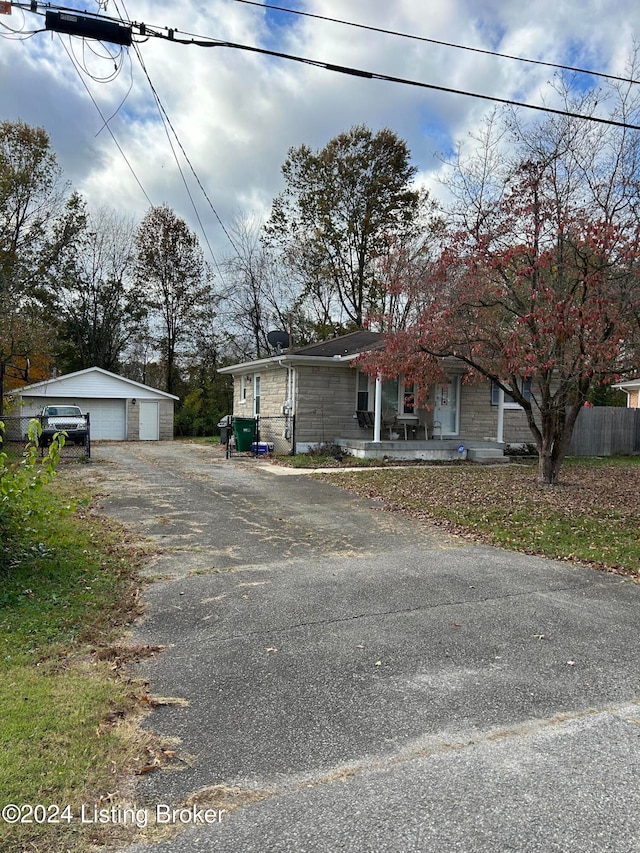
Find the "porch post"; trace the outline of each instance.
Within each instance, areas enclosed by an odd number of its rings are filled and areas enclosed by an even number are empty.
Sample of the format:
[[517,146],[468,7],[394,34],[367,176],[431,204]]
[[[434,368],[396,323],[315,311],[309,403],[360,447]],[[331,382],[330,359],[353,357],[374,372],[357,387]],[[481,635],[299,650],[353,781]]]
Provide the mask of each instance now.
[[496,441],[501,444],[504,443],[504,391],[502,387],[499,387],[498,392],[498,413],[497,436]]
[[382,382],[380,374],[377,373],[375,383],[374,419],[374,436],[373,438],[374,442],[380,442],[381,438],[381,419],[382,411],[381,413],[382,395]]

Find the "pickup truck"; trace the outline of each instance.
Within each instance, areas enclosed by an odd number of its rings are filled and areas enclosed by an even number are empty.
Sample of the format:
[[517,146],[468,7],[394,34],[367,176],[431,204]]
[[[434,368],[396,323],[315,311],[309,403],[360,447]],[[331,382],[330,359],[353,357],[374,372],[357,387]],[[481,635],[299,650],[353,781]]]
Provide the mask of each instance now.
[[72,405],[47,405],[40,411],[40,419],[42,427],[42,432],[40,438],[40,445],[45,446],[50,444],[55,433],[62,432],[66,433],[67,440],[72,441],[77,445],[81,445],[85,443],[88,434],[87,419],[78,406]]

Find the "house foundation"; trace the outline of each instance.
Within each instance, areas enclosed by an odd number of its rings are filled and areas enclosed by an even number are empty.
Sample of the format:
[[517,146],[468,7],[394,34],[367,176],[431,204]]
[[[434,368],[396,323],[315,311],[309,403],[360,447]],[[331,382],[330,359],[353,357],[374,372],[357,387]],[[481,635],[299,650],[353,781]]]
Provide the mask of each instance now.
[[495,442],[475,440],[468,442],[458,439],[406,440],[389,440],[377,442],[370,440],[339,438],[335,442],[343,451],[357,458],[380,459],[396,459],[400,461],[418,460],[429,461],[452,461],[467,460],[481,462],[508,462],[508,458],[504,454],[504,445]]

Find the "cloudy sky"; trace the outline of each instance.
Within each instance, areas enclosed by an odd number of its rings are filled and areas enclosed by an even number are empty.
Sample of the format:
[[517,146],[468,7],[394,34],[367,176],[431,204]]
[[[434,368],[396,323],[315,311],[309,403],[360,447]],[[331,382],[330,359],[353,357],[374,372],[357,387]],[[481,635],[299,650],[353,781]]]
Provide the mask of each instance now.
[[[0,117],[45,127],[67,178],[95,207],[103,205],[141,218],[150,204],[169,203],[203,239],[199,217],[217,259],[232,251],[212,208],[228,229],[239,216],[265,216],[282,184],[280,168],[290,147],[304,143],[315,149],[356,124],[391,128],[408,143],[421,180],[438,191],[435,178],[442,165],[439,156],[474,133],[491,104],[460,95],[344,75],[266,55],[224,47],[204,48],[151,38],[128,50],[47,32],[25,35],[44,26],[44,18],[14,6],[10,16],[0,15],[4,38],[0,43]],[[170,27],[183,34],[254,46],[390,76],[529,103],[554,105],[553,69],[434,44],[431,40],[622,75],[635,39],[640,38],[640,4],[635,0],[536,0],[275,0],[272,5],[422,38],[413,39],[279,11],[241,0],[81,0],[65,0],[65,6],[145,23],[151,29]],[[169,141],[152,95],[152,84],[209,200],[198,186],[174,137]],[[121,150],[105,128],[99,107]],[[580,85],[593,85],[588,77]]]

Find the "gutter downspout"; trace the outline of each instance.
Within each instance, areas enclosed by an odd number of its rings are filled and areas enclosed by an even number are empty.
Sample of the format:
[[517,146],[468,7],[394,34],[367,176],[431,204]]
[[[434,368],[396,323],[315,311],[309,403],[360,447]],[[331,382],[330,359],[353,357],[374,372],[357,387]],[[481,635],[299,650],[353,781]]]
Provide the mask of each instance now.
[[297,406],[296,402],[297,386],[297,376],[295,367],[291,366],[290,369],[290,397],[289,397],[291,404],[290,414],[291,422],[291,448],[292,455],[296,455],[296,412]]
[[290,432],[291,450],[292,455],[295,455],[296,450],[295,443],[295,423],[296,401],[295,397],[296,391],[296,379],[295,368],[291,365],[284,365],[281,359],[279,362],[280,366],[286,367],[287,373],[287,394],[289,425]]

